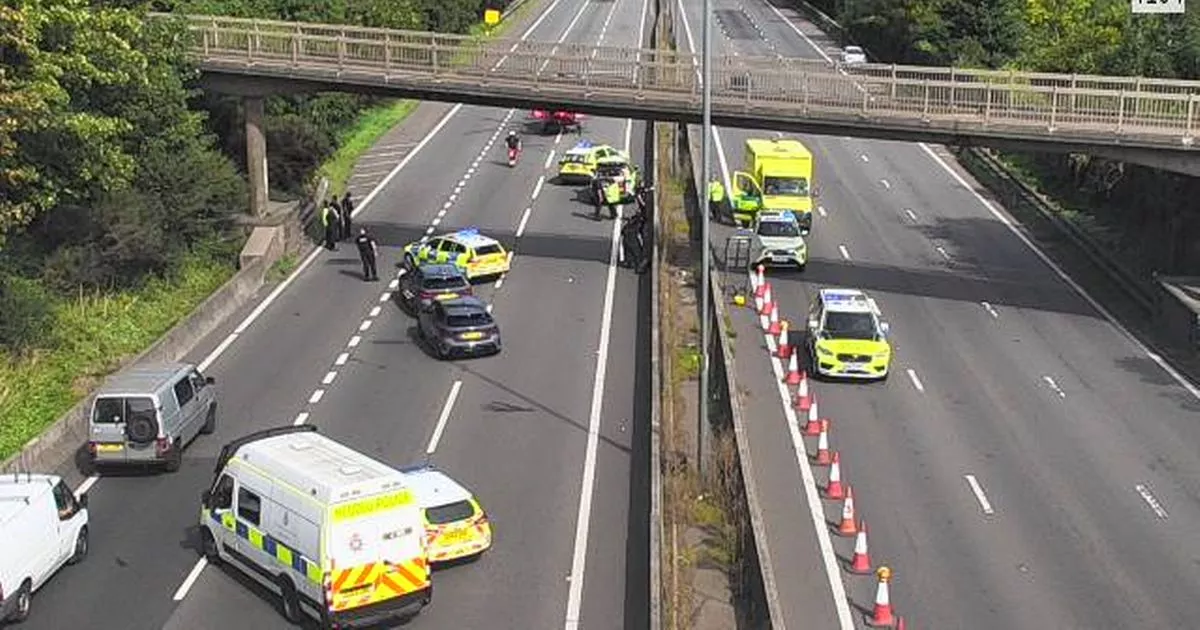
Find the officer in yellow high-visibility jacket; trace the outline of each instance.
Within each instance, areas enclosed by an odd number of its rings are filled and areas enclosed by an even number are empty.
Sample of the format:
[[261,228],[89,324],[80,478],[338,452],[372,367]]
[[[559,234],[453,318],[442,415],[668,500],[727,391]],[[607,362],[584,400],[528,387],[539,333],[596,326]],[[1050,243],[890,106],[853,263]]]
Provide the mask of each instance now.
[[340,227],[341,222],[339,214],[332,203],[326,202],[321,209],[320,218],[324,232],[324,246],[330,250],[336,250],[337,233]]
[[720,180],[713,180],[709,185],[709,212],[711,217],[718,219],[722,216],[722,211],[725,200],[725,190],[723,185]]
[[617,214],[617,207],[621,202],[621,187],[619,182],[614,179],[608,178],[597,178],[595,217],[599,218],[602,207],[607,207],[612,218],[616,218]]

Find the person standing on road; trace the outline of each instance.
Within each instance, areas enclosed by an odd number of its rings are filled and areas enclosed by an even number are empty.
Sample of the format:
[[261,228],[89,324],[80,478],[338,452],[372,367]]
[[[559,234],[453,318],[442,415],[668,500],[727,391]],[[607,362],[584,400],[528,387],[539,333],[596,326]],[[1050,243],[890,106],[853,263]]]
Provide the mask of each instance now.
[[340,218],[337,211],[331,202],[325,202],[322,207],[320,217],[324,234],[324,247],[329,250],[336,251],[337,232],[340,226]]
[[725,201],[725,189],[722,183],[718,180],[713,180],[709,185],[709,211],[710,217],[719,220],[722,215],[722,207]]
[[350,192],[346,190],[340,201],[340,210],[342,226],[342,238],[346,240],[351,239],[353,235],[352,222],[352,215],[354,208],[354,204],[351,198]]
[[364,281],[378,281],[376,262],[377,256],[377,243],[373,237],[369,234],[366,228],[360,228],[359,236],[355,240],[363,267],[363,271]]
[[621,239],[629,264],[640,274],[645,272],[649,266],[649,257],[645,245],[644,232],[646,224],[646,212],[640,209],[624,220],[621,231]]

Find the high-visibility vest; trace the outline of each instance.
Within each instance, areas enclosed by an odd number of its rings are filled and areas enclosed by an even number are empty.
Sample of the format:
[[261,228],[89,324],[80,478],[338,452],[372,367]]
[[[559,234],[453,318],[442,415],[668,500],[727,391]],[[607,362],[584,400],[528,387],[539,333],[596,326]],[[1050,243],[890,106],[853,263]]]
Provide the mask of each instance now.
[[336,214],[336,213],[332,207],[333,206],[325,205],[322,211],[321,218],[322,224],[324,227],[328,227],[331,221]]
[[725,191],[723,186],[720,181],[714,181],[710,183],[709,190],[710,201],[719,203],[723,201],[725,196]]
[[610,182],[604,186],[605,199],[608,204],[615,204],[620,202],[621,196],[621,188],[619,184],[615,182]]

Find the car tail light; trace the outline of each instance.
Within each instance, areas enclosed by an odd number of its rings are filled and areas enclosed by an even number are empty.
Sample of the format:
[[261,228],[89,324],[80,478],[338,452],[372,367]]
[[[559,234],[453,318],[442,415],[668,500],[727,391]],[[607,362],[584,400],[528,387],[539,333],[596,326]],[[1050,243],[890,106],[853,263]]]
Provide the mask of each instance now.
[[435,298],[435,293],[426,290],[422,290],[419,295],[420,298],[424,300],[430,300]]
[[170,440],[167,438],[164,437],[156,439],[156,451],[159,456],[164,455],[171,450],[172,446]]

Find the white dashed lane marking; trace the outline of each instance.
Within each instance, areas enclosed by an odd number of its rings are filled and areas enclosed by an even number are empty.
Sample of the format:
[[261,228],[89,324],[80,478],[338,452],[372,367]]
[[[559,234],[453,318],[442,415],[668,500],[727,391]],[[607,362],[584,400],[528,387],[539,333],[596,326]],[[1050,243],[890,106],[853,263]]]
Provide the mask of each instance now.
[[989,302],[983,301],[981,305],[988,313],[993,319],[998,319],[998,313],[996,310]]
[[906,372],[914,388],[919,392],[924,393],[925,389],[923,384],[919,377],[914,369],[908,368]]
[[950,260],[950,256],[946,250],[942,246],[938,245],[940,246],[935,246],[935,250],[940,254],[944,260]]
[[1048,375],[1044,375],[1042,379],[1048,386],[1053,392],[1061,398],[1065,398],[1065,393],[1060,387],[1057,383],[1054,378]]
[[361,341],[361,335],[353,335],[348,342],[347,348],[354,348],[358,346]]
[[310,415],[308,411],[298,413],[296,417],[293,422],[293,425],[296,426],[302,425],[306,423]]
[[1168,517],[1168,513],[1148,486],[1144,484],[1136,484],[1135,490],[1154,513],[1157,518],[1165,521]]
[[349,352],[343,352],[338,355],[335,361],[335,366],[342,366],[346,364],[349,359]]
[[329,385],[334,381],[337,376],[337,371],[328,371],[322,381],[322,385]]
[[838,247],[839,252],[844,259],[849,260],[851,257],[848,248],[844,244],[840,244]]
[[990,516],[994,514],[994,510],[981,485],[973,474],[966,474],[964,477],[981,508],[983,514]]
[[319,402],[323,397],[325,393],[325,389],[315,389],[308,400],[308,404],[315,404]]

